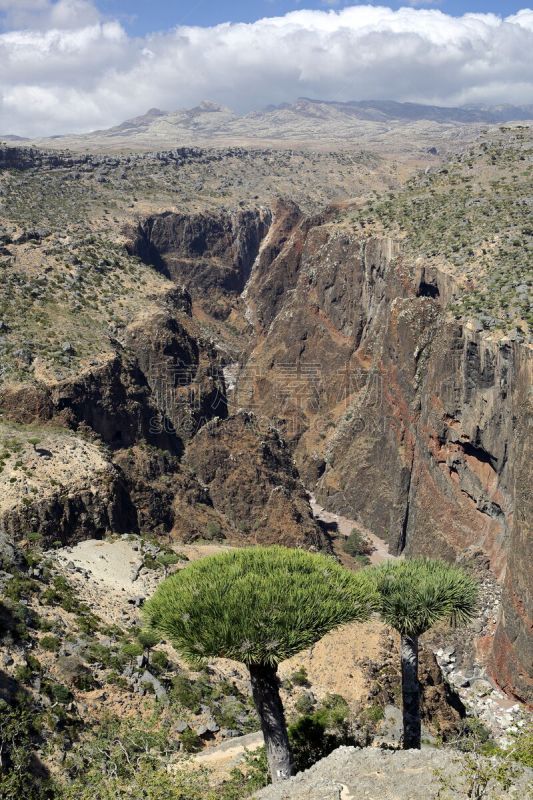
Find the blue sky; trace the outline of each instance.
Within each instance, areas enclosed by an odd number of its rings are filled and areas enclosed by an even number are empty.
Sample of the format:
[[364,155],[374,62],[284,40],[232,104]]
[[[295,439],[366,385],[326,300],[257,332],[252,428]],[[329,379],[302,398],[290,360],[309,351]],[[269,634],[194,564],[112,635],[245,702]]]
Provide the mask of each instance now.
[[[238,22],[252,22],[263,17],[281,15],[299,8],[322,9],[329,7],[337,9],[358,3],[348,0],[241,0],[149,0],[97,0],[97,5],[104,13],[119,17],[129,32],[134,35],[143,35],[149,32],[165,30],[176,25],[211,25],[227,21]],[[419,8],[437,8],[451,15],[458,16],[468,12],[483,13],[492,12],[502,16],[506,16],[526,7],[533,7],[533,2],[510,0],[445,0],[424,2],[424,0],[403,0],[403,2],[387,2],[387,0],[369,0],[364,4],[382,5],[397,9],[403,6],[415,6]]]

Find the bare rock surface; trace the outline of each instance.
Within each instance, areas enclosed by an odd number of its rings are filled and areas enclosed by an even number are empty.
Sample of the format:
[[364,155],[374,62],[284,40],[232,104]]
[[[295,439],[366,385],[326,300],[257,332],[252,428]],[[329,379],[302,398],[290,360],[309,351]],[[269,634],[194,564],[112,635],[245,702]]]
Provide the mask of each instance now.
[[[256,800],[361,800],[433,800],[442,797],[458,800],[474,796],[468,793],[468,779],[460,773],[464,768],[464,756],[452,750],[424,749],[420,751],[394,751],[371,748],[358,749],[350,747],[340,747],[329,756],[287,782],[268,787],[255,795]],[[531,771],[527,772],[507,791],[502,786],[491,781],[486,798],[507,798],[527,796],[527,785],[531,778]],[[452,788],[444,788],[450,781]]]
[[0,476],[0,539],[5,538],[5,556],[8,548],[33,532],[38,532],[45,543],[73,541],[92,535],[102,535],[110,530],[127,531],[132,522],[120,472],[111,464],[100,446],[66,430],[45,428],[39,430],[0,424],[0,440],[5,448]]
[[274,427],[249,412],[242,411],[224,420],[214,420],[205,425],[190,444],[185,459],[209,490],[214,506],[228,517],[247,542],[261,544],[281,544],[322,549],[328,544],[313,516],[307,495],[287,446]]

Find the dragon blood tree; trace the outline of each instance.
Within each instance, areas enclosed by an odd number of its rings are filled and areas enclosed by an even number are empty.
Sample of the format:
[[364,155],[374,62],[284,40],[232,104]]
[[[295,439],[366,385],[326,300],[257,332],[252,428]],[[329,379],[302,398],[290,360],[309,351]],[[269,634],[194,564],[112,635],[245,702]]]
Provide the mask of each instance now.
[[397,630],[401,637],[401,662],[403,717],[403,749],[421,749],[421,735],[420,692],[418,677],[418,638],[440,620],[448,620],[453,626],[467,622],[475,615],[478,590],[477,584],[468,574],[458,567],[439,560],[415,558],[405,560],[389,561],[378,567],[367,571],[375,577],[379,598],[380,614],[386,623]]
[[171,642],[189,662],[196,665],[210,658],[222,657],[245,663],[250,673],[253,697],[263,731],[271,780],[275,782],[289,778],[293,771],[284,710],[280,696],[277,670],[280,662],[309,647],[334,628],[344,623],[366,619],[376,607],[377,599],[373,582],[363,572],[353,573],[346,570],[329,557],[298,550],[274,546],[237,549],[197,561],[163,581],[143,608],[148,624]]

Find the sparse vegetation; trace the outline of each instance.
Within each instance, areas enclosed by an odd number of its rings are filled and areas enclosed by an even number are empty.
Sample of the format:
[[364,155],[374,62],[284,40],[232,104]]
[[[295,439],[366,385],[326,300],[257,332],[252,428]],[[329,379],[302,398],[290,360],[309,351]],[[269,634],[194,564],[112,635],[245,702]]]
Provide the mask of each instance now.
[[23,701],[12,706],[0,699],[0,797],[5,800],[55,800],[56,794],[53,784],[43,766],[38,764],[34,752],[35,743],[39,735],[39,731],[35,716]]
[[[76,159],[20,171],[0,170],[0,282],[0,386],[29,393],[27,424],[12,421],[19,409],[0,409],[0,474],[5,502],[17,502],[22,522],[13,539],[17,552],[0,551],[0,629],[2,693],[10,702],[0,701],[0,797],[4,800],[242,800],[267,783],[309,766],[342,744],[367,743],[383,721],[385,703],[400,702],[396,695],[372,695],[356,719],[343,696],[316,691],[304,666],[296,668],[284,683],[290,725],[286,725],[277,672],[278,663],[312,644],[338,624],[363,618],[380,605],[382,618],[402,634],[403,655],[405,747],[420,746],[416,638],[440,619],[462,622],[471,616],[476,588],[470,578],[456,568],[414,560],[350,574],[331,558],[283,548],[248,548],[195,562],[165,581],[145,609],[150,628],[140,629],[135,615],[147,592],[143,589],[106,622],[79,589],[82,571],[74,564],[59,569],[56,551],[73,542],[67,527],[42,524],[40,504],[69,498],[71,465],[85,465],[98,454],[116,480],[132,480],[148,498],[128,530],[138,530],[134,568],[154,582],[174,572],[189,558],[170,547],[180,523],[171,516],[159,527],[148,518],[157,504],[166,508],[183,477],[188,508],[202,507],[194,541],[207,549],[234,533],[260,542],[266,517],[254,513],[233,521],[219,510],[208,482],[192,486],[193,469],[168,451],[137,440],[117,449],[63,402],[63,388],[108,367],[117,358],[132,375],[142,362],[131,343],[131,323],[169,309],[195,332],[190,342],[218,342],[223,331],[220,365],[239,360],[247,322],[215,297],[204,320],[195,305],[192,318],[174,308],[174,284],[161,272],[126,252],[127,229],[156,208],[215,209],[264,205],[266,194],[288,193],[311,207],[357,192],[357,201],[326,213],[323,231],[338,230],[359,242],[384,233],[402,241],[401,278],[412,281],[417,258],[450,276],[448,313],[487,332],[526,339],[531,325],[533,230],[531,222],[532,132],[516,127],[484,135],[466,152],[434,166],[397,188],[403,170],[367,153],[217,150]],[[486,796],[489,784],[504,792],[522,766],[533,768],[531,727],[517,725],[507,746],[498,741],[483,722],[468,715],[457,739],[439,738],[438,746],[453,746],[465,756],[456,778],[474,799]],[[203,770],[189,770],[188,757],[217,741],[258,730],[261,724],[267,743],[219,786]],[[356,399],[340,420],[328,409],[316,449],[349,435],[358,421]],[[367,566],[372,546],[356,528],[343,543],[342,561],[352,568]],[[123,386],[128,405],[155,398],[158,390],[147,371],[140,387]],[[218,655],[240,661],[249,668],[254,701],[240,672],[205,664]],[[105,506],[95,527],[97,537],[110,527],[115,509]],[[421,284],[422,304],[438,297],[438,288]],[[74,500],[65,513],[83,522],[85,511]],[[449,778],[442,786],[442,800],[459,789]],[[89,474],[87,494],[107,482]],[[72,453],[61,469],[53,460],[59,451]],[[151,470],[157,474],[155,490],[142,483]],[[201,371],[211,378],[203,350],[198,356]],[[132,438],[145,424],[132,414]],[[188,671],[170,645],[192,663]],[[328,449],[324,469],[333,464],[334,450]],[[148,461],[135,475],[137,454]],[[313,292],[320,275],[312,263]],[[90,536],[89,525],[74,535]],[[368,190],[381,184],[368,203]],[[57,424],[47,416],[62,412]]]
[[41,647],[45,650],[53,652],[58,652],[61,644],[60,640],[57,636],[51,635],[46,635],[41,638],[39,643]]
[[291,674],[290,679],[293,684],[297,686],[308,686],[309,684],[308,676],[307,671],[304,666],[300,666],[296,671]]
[[530,137],[522,131],[508,128],[454,157],[446,165],[411,178],[400,190],[368,204],[353,219],[353,223],[367,234],[377,227],[401,240],[404,253],[411,258],[423,257],[427,263],[438,265],[458,278],[457,289],[449,309],[458,317],[479,320],[483,329],[509,332],[516,328],[526,335],[533,323],[531,297],[533,290],[533,229],[531,225],[530,191],[533,151]]

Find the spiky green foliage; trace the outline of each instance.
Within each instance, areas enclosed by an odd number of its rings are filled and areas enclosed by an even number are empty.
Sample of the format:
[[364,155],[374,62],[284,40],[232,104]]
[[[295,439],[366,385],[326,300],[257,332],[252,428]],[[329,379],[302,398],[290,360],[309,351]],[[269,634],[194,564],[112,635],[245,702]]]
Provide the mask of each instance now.
[[377,598],[372,584],[363,573],[350,573],[329,557],[276,546],[265,548],[245,548],[206,558],[191,564],[162,583],[144,608],[147,621],[156,630],[170,639],[177,650],[193,663],[212,657],[224,657],[250,664],[265,664],[273,666],[310,646],[335,627],[349,621],[365,619],[376,608]]
[[439,560],[417,558],[390,562],[368,571],[376,579],[376,586],[380,596],[380,612],[384,620],[403,635],[412,636],[421,635],[439,621],[446,619],[453,625],[461,624],[470,620],[475,614],[478,590],[476,582],[463,570],[458,567]]

